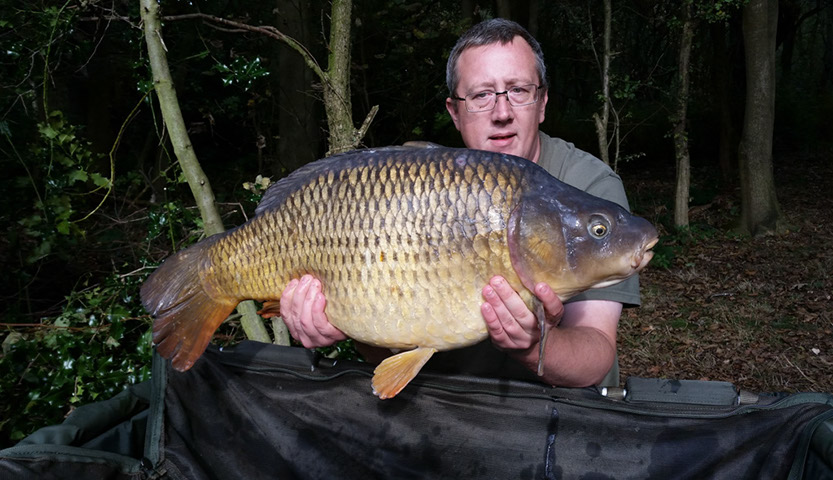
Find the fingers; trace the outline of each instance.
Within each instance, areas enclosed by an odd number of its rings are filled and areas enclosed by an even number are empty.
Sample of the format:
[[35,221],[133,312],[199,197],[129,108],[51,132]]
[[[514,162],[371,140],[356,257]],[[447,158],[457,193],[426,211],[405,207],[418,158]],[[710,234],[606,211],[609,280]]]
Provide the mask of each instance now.
[[528,348],[536,342],[540,334],[534,314],[527,307],[521,298],[502,276],[494,276],[481,292],[486,302],[481,305],[481,312],[486,323],[489,334],[493,342],[498,348],[507,349],[521,349]]
[[[537,317],[526,305],[520,296],[502,276],[496,276],[481,290],[485,301],[481,306],[481,311],[493,344],[500,349],[528,349],[539,341],[541,333]],[[541,301],[546,315],[546,319],[550,326],[555,326],[559,323],[564,311],[564,307],[559,297],[547,284],[542,282],[535,286],[534,294]]]
[[318,336],[315,341],[320,346],[328,346],[338,341],[346,340],[347,336],[337,328],[330,323],[325,312],[326,302],[325,296],[321,291],[321,285],[318,283],[314,286],[317,291],[310,303],[310,320],[308,324],[312,326],[312,330],[317,332]]
[[295,291],[300,283],[298,279],[292,279],[282,292],[280,304],[280,314],[289,331],[291,336],[297,340],[299,338],[297,321],[299,316],[293,310],[294,306],[293,302]]
[[560,321],[564,313],[564,306],[560,299],[550,286],[542,282],[535,286],[535,296],[541,301],[547,316],[547,320],[552,326],[556,326]]
[[325,312],[326,301],[322,291],[321,283],[310,275],[304,275],[300,280],[294,279],[289,283],[282,293],[281,302],[281,315],[289,330],[291,336],[308,348],[327,346],[346,338],[345,334],[330,324]]

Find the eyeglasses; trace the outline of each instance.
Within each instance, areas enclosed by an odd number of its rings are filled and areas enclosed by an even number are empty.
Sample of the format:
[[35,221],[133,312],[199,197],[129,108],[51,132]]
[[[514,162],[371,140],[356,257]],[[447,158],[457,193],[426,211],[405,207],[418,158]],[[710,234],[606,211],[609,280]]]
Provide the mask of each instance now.
[[465,98],[452,96],[452,99],[465,102],[467,111],[473,113],[489,111],[495,108],[498,96],[505,94],[510,106],[517,107],[533,104],[538,101],[538,92],[540,86],[532,84],[520,86],[513,86],[502,92],[497,92],[486,90],[466,95]]

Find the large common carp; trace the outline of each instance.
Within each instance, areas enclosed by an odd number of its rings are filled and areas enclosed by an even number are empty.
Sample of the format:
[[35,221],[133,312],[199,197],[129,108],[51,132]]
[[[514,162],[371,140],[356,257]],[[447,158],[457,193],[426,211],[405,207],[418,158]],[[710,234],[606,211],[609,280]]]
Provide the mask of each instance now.
[[417,373],[434,352],[476,344],[489,336],[480,311],[481,289],[493,275],[502,275],[533,309],[536,300],[531,292],[538,282],[547,282],[563,301],[584,290],[615,284],[640,270],[649,262],[658,235],[652,224],[611,203],[564,184],[530,161],[509,155],[466,149],[390,147],[352,151],[308,164],[270,187],[251,220],[232,230],[208,238],[170,257],[150,276],[140,291],[144,307],[155,316],[153,339],[159,353],[181,371],[189,369],[206,348],[215,330],[242,300],[276,301],[290,279],[309,273],[321,280],[327,301],[326,312],[331,323],[356,340],[376,346],[407,350],[380,363],[373,379],[374,392],[382,398],[394,397]]

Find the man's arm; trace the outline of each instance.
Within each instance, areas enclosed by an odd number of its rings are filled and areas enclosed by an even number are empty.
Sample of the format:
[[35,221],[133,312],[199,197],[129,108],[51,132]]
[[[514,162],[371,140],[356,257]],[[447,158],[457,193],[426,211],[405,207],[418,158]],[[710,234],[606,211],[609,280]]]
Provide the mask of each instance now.
[[[622,308],[622,303],[602,300],[586,300],[563,305],[548,285],[541,283],[536,286],[535,294],[542,302],[551,324],[558,324],[549,332],[544,352],[545,360],[542,380],[553,385],[579,387],[594,385],[601,381],[612,366],[616,351],[616,332]],[[520,297],[502,277],[494,277],[482,291],[486,301],[481,308],[492,342],[497,348],[505,351],[531,371],[537,371],[539,352],[540,332],[536,316],[526,306]]]

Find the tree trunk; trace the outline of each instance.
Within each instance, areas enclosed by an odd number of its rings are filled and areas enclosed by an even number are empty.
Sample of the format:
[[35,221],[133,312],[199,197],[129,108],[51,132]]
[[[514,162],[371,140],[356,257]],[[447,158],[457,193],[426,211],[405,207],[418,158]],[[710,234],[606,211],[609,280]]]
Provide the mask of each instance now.
[[[304,59],[295,51],[285,44],[279,44],[277,48],[277,75],[279,86],[277,95],[278,109],[278,126],[277,157],[271,169],[274,174],[279,175],[282,168],[292,171],[319,158],[320,127],[316,113],[317,102],[310,92],[314,79],[313,72],[306,67]],[[311,44],[309,9],[309,2],[293,0],[278,0],[276,21],[283,32],[305,44]]]
[[610,165],[609,150],[608,129],[610,106],[609,86],[610,82],[610,64],[611,52],[610,48],[611,32],[611,23],[612,11],[611,0],[604,0],[604,21],[603,44],[602,61],[600,67],[600,73],[602,85],[602,96],[603,102],[601,115],[594,113],[593,117],[596,130],[599,147],[600,157],[606,165]]
[[350,84],[350,65],[351,59],[350,44],[351,16],[352,0],[332,0],[328,64],[326,75],[328,80],[324,86],[324,99],[328,122],[329,134],[329,154],[337,153],[351,149],[355,145],[353,135],[352,106]]
[[496,9],[497,17],[508,19],[512,19],[511,10],[511,6],[512,2],[509,0],[496,0]]
[[529,12],[528,27],[527,29],[533,37],[538,37],[539,29],[540,7],[538,0],[529,0]]
[[732,65],[727,38],[727,26],[722,22],[712,22],[710,26],[712,45],[711,73],[714,108],[717,114],[716,120],[718,140],[718,160],[721,176],[721,183],[724,188],[734,184],[737,147],[737,130],[733,119],[734,105]]
[[742,19],[747,83],[745,114],[739,152],[742,210],[739,231],[753,235],[778,233],[786,228],[775,191],[772,157],[774,118],[777,10],[778,0],[751,0],[743,9]]
[[343,152],[358,147],[375,115],[378,110],[378,106],[374,106],[368,114],[360,128],[355,130],[352,115],[352,106],[350,84],[350,68],[351,62],[350,35],[352,16],[352,0],[332,0],[329,46],[328,69],[324,76],[324,100],[328,123],[329,133],[329,148],[328,155]]
[[461,17],[465,19],[469,19],[470,23],[473,24],[475,23],[475,8],[476,4],[475,0],[461,0]]
[[674,125],[673,135],[675,151],[676,167],[676,184],[674,218],[675,228],[688,227],[689,221],[690,163],[686,123],[687,117],[687,107],[689,92],[689,68],[692,45],[696,22],[692,14],[692,4],[686,0],[682,5],[683,13],[683,19],[678,62],[677,93],[677,109],[672,121]]
[[[781,23],[782,38],[781,39],[781,53],[780,57],[782,86],[790,84],[792,75],[793,55],[795,50],[796,36],[800,25],[796,24],[797,20],[793,15],[800,15],[800,6],[797,11],[793,12],[788,17],[784,17]],[[797,7],[793,4],[788,4],[792,7]]]
[[823,29],[822,38],[824,42],[823,49],[821,78],[819,84],[819,92],[829,92],[833,85],[833,9],[829,9],[821,14],[824,15],[823,20],[821,20]]
[[[155,89],[163,119],[176,155],[199,209],[203,221],[206,235],[212,235],[224,231],[224,226],[214,201],[214,195],[209,182],[201,167],[191,144],[178,102],[167,61],[165,52],[166,48],[162,41],[161,26],[159,14],[159,5],[156,0],[140,0],[140,13],[143,21],[145,36]],[[262,320],[256,313],[256,307],[251,300],[238,305],[238,311],[241,315],[241,322],[248,339],[269,343],[270,339]]]

